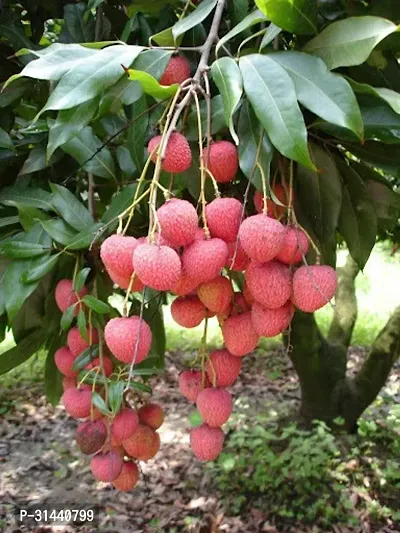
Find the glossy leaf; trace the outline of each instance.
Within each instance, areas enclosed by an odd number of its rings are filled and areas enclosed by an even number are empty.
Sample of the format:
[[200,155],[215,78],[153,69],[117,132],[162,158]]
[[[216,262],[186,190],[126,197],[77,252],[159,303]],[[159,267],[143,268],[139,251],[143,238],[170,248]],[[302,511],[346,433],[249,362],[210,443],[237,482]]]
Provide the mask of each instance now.
[[79,250],[91,247],[91,246],[96,240],[100,234],[103,224],[99,223],[92,223],[89,227],[77,234],[67,246],[66,249],[73,250]]
[[179,85],[175,84],[167,87],[160,85],[158,81],[152,76],[146,72],[137,70],[129,69],[129,79],[138,82],[141,86],[144,93],[148,94],[153,97],[160,100],[164,100],[170,98],[177,92]]
[[53,270],[59,259],[59,254],[56,254],[49,257],[44,258],[43,262],[32,268],[22,274],[21,279],[22,283],[31,284],[29,283],[35,282],[39,280],[44,276]]
[[135,174],[136,168],[134,164],[129,150],[126,146],[121,145],[117,147],[116,154],[118,166],[125,175],[131,177]]
[[63,245],[68,245],[77,233],[74,229],[61,219],[52,219],[50,220],[41,221],[42,226],[49,235],[51,236],[53,240]]
[[106,314],[110,312],[110,308],[107,303],[104,302],[91,295],[85,295],[82,299],[86,306],[91,309],[97,313],[102,314]]
[[57,368],[54,358],[54,355],[57,349],[61,347],[63,343],[63,338],[58,335],[54,337],[51,343],[47,354],[45,366],[45,374],[44,385],[46,397],[50,404],[55,407],[58,403],[62,394],[62,375]]
[[98,116],[103,116],[106,112],[111,113],[118,113],[123,105],[130,105],[142,96],[142,91],[140,84],[131,82],[127,77],[123,77],[114,85],[107,89],[101,98],[99,106]]
[[77,326],[80,334],[83,339],[87,342],[88,342],[87,328],[87,324],[85,315],[84,311],[80,308],[77,318]]
[[110,204],[108,208],[104,214],[101,220],[105,223],[109,223],[119,215],[130,206],[133,200],[137,185],[135,184],[130,184],[119,191],[112,199]]
[[175,40],[181,35],[187,32],[202,22],[208,17],[215,7],[218,0],[203,0],[196,9],[187,16],[182,19],[175,24],[172,29],[173,36]]
[[117,414],[121,408],[125,383],[121,381],[110,381],[108,389],[108,402],[111,410],[113,414]]
[[218,41],[216,48],[217,55],[222,46],[235,37],[244,31],[250,28],[255,25],[266,21],[267,19],[263,12],[259,10],[256,10],[248,15],[235,26],[225,35]]
[[373,96],[365,95],[361,95],[359,99],[360,106],[365,129],[365,138],[369,140],[377,140],[384,143],[391,144],[400,144],[400,115],[395,112],[386,102]]
[[29,334],[14,347],[0,354],[0,375],[2,375],[17,367],[26,361],[40,349],[44,343],[45,339],[45,333],[43,329],[38,329]]
[[104,415],[110,415],[112,414],[110,410],[109,410],[105,401],[99,393],[93,391],[92,396],[92,402],[95,407]]
[[41,209],[45,211],[54,211],[51,194],[39,188],[24,188],[14,185],[3,189],[0,193],[0,204],[8,206],[16,206],[21,205]]
[[64,24],[66,29],[74,42],[81,43],[93,41],[95,30],[95,23],[93,17],[90,12],[88,17],[84,18],[85,13],[87,12],[88,6],[82,2],[76,3],[69,3],[64,6]]
[[260,51],[261,51],[269,44],[282,32],[282,28],[279,27],[272,23],[268,26],[268,28],[261,42],[260,47]]
[[73,286],[74,290],[78,293],[82,290],[86,282],[87,278],[90,273],[91,269],[87,267],[82,269],[77,273],[77,274],[74,280]]
[[37,146],[30,151],[28,156],[22,168],[18,174],[21,175],[32,173],[42,170],[48,166],[46,159],[46,152],[45,148],[41,146]]
[[393,147],[374,141],[368,141],[363,144],[364,145],[352,143],[344,143],[345,148],[351,153],[366,163],[370,163],[374,167],[379,168],[385,171],[389,174],[396,177],[400,177],[400,154],[398,150],[393,150]]
[[149,115],[147,112],[147,100],[144,94],[140,99],[133,103],[131,107],[131,117],[132,123],[128,129],[128,147],[130,151],[132,159],[136,167],[140,171],[142,171],[144,164],[144,154],[145,152],[144,147],[145,133],[146,133],[149,121]]
[[67,331],[70,327],[74,318],[74,314],[76,309],[76,305],[71,305],[63,312],[60,323],[60,326],[62,330]]
[[355,92],[361,94],[366,94],[370,95],[375,96],[385,101],[396,113],[400,114],[400,93],[384,87],[378,88],[372,86],[364,83],[359,83],[355,81],[348,77],[348,81],[352,87]]
[[278,26],[287,31],[298,34],[306,34],[317,33],[317,0],[254,0],[257,6],[265,15],[271,21]]
[[0,128],[0,148],[6,148],[4,149],[15,150],[12,140],[10,136],[4,129]]
[[17,259],[22,259],[35,257],[40,256],[46,253],[48,249],[42,245],[28,242],[13,240],[6,241],[0,242],[0,255],[6,257]]
[[82,370],[92,361],[98,357],[99,353],[99,345],[92,345],[87,348],[76,358],[72,367],[73,371],[78,371]]
[[93,225],[93,219],[89,212],[86,208],[68,189],[57,184],[50,184],[52,192],[52,203],[64,220],[72,227],[79,231],[87,229],[87,227]]
[[164,72],[168,64],[172,54],[172,50],[150,49],[142,52],[135,60],[132,66],[132,69],[146,72],[158,80],[160,79]]

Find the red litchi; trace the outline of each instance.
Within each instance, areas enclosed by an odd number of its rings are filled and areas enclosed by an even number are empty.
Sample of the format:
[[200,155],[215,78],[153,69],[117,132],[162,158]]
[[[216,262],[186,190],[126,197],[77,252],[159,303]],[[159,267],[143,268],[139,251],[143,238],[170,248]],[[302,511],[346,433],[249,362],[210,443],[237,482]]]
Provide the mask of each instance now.
[[108,273],[113,283],[117,285],[121,288],[126,290],[131,286],[131,292],[140,292],[144,289],[144,285],[135,273],[133,280],[132,285],[131,285],[131,281],[132,275],[128,276],[123,276],[119,275],[113,271],[109,269]]
[[256,332],[252,324],[250,311],[236,316],[232,316],[225,320],[222,327],[222,331],[225,344],[228,350],[232,355],[241,357],[251,352],[256,348],[259,341],[259,336]]
[[[267,215],[273,218],[278,219],[286,213],[288,202],[289,204],[289,196],[282,185],[278,183],[273,186],[272,189],[276,198],[284,205],[279,205],[275,203],[271,198],[267,198]],[[262,213],[263,209],[263,195],[257,190],[254,196],[254,202],[257,213]],[[293,194],[293,200],[294,198],[294,192]]]
[[78,387],[77,386],[77,381],[75,377],[68,377],[64,376],[62,380],[62,384],[63,390],[64,392],[69,389]]
[[206,206],[205,212],[208,226],[212,237],[220,238],[227,242],[236,241],[241,221],[243,209],[241,202],[234,198],[217,198]]
[[239,240],[234,242],[227,242],[228,250],[228,258],[225,266],[229,269],[235,271],[245,271],[248,267],[250,263],[250,260],[243,248]]
[[173,319],[181,326],[187,328],[193,328],[199,325],[206,317],[206,309],[204,305],[197,296],[193,295],[176,298],[171,306],[171,312]]
[[164,419],[164,411],[160,405],[153,403],[149,403],[139,408],[138,413],[139,418],[141,423],[150,427],[156,431],[163,423]]
[[249,268],[246,272],[246,282],[251,293],[256,301],[265,307],[271,309],[276,309],[281,307],[287,302],[290,297],[291,293],[292,282],[290,269],[277,261],[271,261],[263,264],[251,264]]
[[115,488],[121,491],[126,492],[134,489],[138,482],[139,478],[139,470],[137,465],[131,461],[128,461],[123,463],[122,469],[119,475],[112,483]]
[[75,357],[69,349],[69,348],[65,346],[60,348],[55,352],[54,357],[55,364],[58,369],[64,376],[72,378],[78,375],[77,371],[71,370],[75,360]]
[[236,316],[250,310],[250,307],[245,298],[243,294],[239,292],[235,292],[231,303],[227,310],[222,313],[218,314],[218,319],[221,323],[229,317],[232,316]]
[[111,434],[113,439],[116,444],[120,445],[125,440],[131,437],[138,430],[139,424],[139,420],[138,415],[134,409],[128,408],[123,408],[117,414],[112,421],[111,426]]
[[[169,139],[164,159],[161,164],[163,170],[169,173],[179,174],[184,172],[190,168],[192,163],[192,156],[189,143],[183,135],[177,132],[173,132]],[[157,160],[157,154],[162,138],[161,136],[156,136],[150,140],[148,147],[148,152],[150,155],[157,146],[158,148],[151,158],[155,164]]]
[[114,356],[119,360],[125,363],[131,363],[135,360],[135,365],[143,361],[148,356],[152,341],[152,333],[147,323],[142,319],[136,316],[126,318],[113,318],[106,324],[104,334],[107,345]]
[[91,390],[74,388],[70,388],[65,391],[62,397],[62,402],[64,406],[67,413],[74,418],[85,418],[89,417],[91,412],[92,394]]
[[233,291],[231,281],[223,276],[217,276],[216,278],[200,285],[197,290],[198,297],[205,306],[211,311],[215,313],[223,313],[231,304],[233,296]]
[[247,218],[241,225],[239,231],[239,238],[242,246],[247,255],[254,261],[262,263],[272,260],[278,254],[284,243],[285,230],[283,225],[278,221],[265,215],[261,214]]
[[160,85],[169,86],[175,84],[181,84],[186,80],[190,78],[191,72],[190,62],[186,57],[182,56],[173,56],[169,61],[167,67],[162,76],[160,80]]
[[138,428],[131,437],[123,441],[123,446],[129,456],[141,460],[146,461],[152,458],[157,453],[158,449],[157,445],[159,436],[153,429],[143,424],[139,424]]
[[224,434],[220,427],[211,427],[207,424],[203,424],[200,426],[192,429],[190,433],[190,442],[192,451],[197,458],[202,461],[211,461],[216,459],[223,449],[224,439]]
[[86,421],[79,424],[76,433],[76,441],[81,452],[87,455],[91,455],[99,451],[105,443],[107,435],[107,429],[105,425],[100,419],[96,421]]
[[[57,305],[61,312],[65,312],[71,305],[75,304],[89,291],[84,286],[79,293],[79,296],[73,289],[73,281],[69,279],[61,279],[57,284],[55,291],[55,298]],[[80,305],[75,305],[74,317],[78,315],[80,309]]]
[[133,255],[133,264],[136,272],[143,283],[153,289],[160,291],[169,291],[177,282],[181,274],[181,262],[177,253],[171,248],[167,246],[159,246],[155,244],[141,244],[136,249]]
[[[105,376],[108,377],[113,373],[113,370],[114,366],[112,361],[109,357],[105,356],[103,356],[103,368]],[[101,363],[100,358],[96,358],[87,365],[86,364],[85,369],[89,370],[96,369],[100,369],[98,374],[102,374],[101,369]]]
[[251,307],[255,301],[253,296],[252,295],[247,283],[245,282],[243,286],[243,295],[248,305]]
[[198,287],[198,283],[196,279],[194,280],[189,276],[186,273],[182,272],[176,284],[172,287],[170,292],[179,296],[184,296],[188,295],[194,291]]
[[205,240],[206,238],[205,233],[203,228],[198,228],[196,231],[195,239],[193,240]]
[[332,299],[336,292],[337,286],[337,275],[334,269],[329,266],[313,265],[315,266],[301,266],[295,273],[293,279],[293,289],[292,300],[296,307],[305,312],[314,312],[324,306]]
[[179,247],[188,245],[195,239],[198,228],[198,218],[196,210],[191,203],[185,200],[176,199],[172,199],[168,201],[157,210],[157,216],[161,229],[161,235],[174,247]]
[[97,454],[92,458],[91,463],[91,470],[93,475],[97,480],[105,482],[110,482],[116,479],[120,474],[122,470],[123,464],[123,460],[120,455],[116,450],[112,450],[103,453],[101,452]]
[[292,302],[290,301],[283,306],[277,309],[268,309],[264,307],[259,303],[255,303],[252,308],[251,315],[254,328],[259,335],[263,337],[273,337],[281,333],[287,329],[293,317],[294,309]]
[[229,418],[232,412],[232,398],[229,392],[222,388],[207,388],[199,393],[196,400],[196,406],[201,416],[205,423],[212,427],[218,427],[224,424]]
[[207,149],[204,150],[204,158],[205,164],[214,177],[217,182],[222,183],[226,183],[231,181],[235,178],[238,168],[238,154],[236,146],[230,142],[221,140],[214,143]]
[[99,340],[98,333],[96,329],[92,328],[86,328],[86,331],[88,342],[82,337],[77,327],[74,327],[69,330],[67,337],[67,342],[68,346],[74,357],[76,357],[89,347],[89,346],[98,344]]
[[208,360],[206,364],[206,369],[209,380],[216,387],[228,387],[234,384],[240,372],[242,364],[241,358],[233,356],[229,351],[225,349],[215,350],[209,354]]
[[186,397],[190,401],[194,402],[201,391],[206,388],[210,386],[210,382],[205,374],[203,381],[203,376],[201,371],[195,370],[185,370],[180,374],[179,379],[179,389],[182,395]]
[[275,258],[282,263],[290,265],[295,264],[301,261],[303,256],[307,254],[309,246],[308,238],[302,230],[292,227],[287,227],[286,229],[283,246]]
[[153,441],[151,447],[147,456],[148,457],[143,460],[148,460],[153,458],[157,454],[160,449],[161,445],[161,440],[159,434],[155,431],[154,430]]
[[182,261],[183,273],[198,284],[209,281],[218,276],[225,264],[228,256],[228,248],[224,240],[213,238],[208,240],[196,240],[183,250]]
[[[114,283],[126,290],[129,286],[133,271],[132,258],[134,250],[141,243],[133,237],[120,235],[112,235],[105,240],[102,245],[100,251],[100,255],[107,272]],[[137,276],[134,279],[133,293],[143,289],[143,285]]]

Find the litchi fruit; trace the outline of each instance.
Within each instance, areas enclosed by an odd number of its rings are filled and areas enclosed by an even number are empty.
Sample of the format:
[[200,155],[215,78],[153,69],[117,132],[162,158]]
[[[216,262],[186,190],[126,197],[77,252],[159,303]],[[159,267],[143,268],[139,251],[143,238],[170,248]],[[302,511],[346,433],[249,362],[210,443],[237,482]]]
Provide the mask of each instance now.
[[65,391],[62,397],[62,402],[64,406],[67,413],[74,418],[86,418],[90,416],[92,399],[92,394],[91,390],[74,388],[70,388]]
[[105,443],[107,435],[107,429],[105,425],[100,419],[96,421],[86,421],[79,424],[76,433],[76,441],[81,452],[87,455],[91,455],[99,451]]
[[251,293],[255,300],[267,308],[272,309],[276,309],[281,307],[289,300],[291,293],[291,273],[288,267],[276,261],[271,261],[263,264],[252,264],[246,272],[246,282]]
[[201,416],[205,423],[212,427],[219,427],[225,423],[229,418],[232,412],[232,398],[229,392],[222,388],[207,388],[199,393],[196,400],[196,406]]
[[216,459],[223,449],[224,439],[224,434],[220,427],[211,427],[207,424],[202,424],[202,425],[192,429],[190,433],[190,442],[192,451],[197,458],[202,461],[211,461]]
[[205,212],[208,226],[212,237],[216,237],[222,239],[227,242],[236,241],[242,217],[243,207],[240,201],[234,198],[217,198],[206,206]]
[[[278,183],[273,186],[272,189],[276,197],[283,205],[279,205],[275,203],[271,198],[267,198],[267,215],[273,218],[278,219],[286,213],[287,207],[289,200],[289,196],[282,185]],[[263,195],[257,190],[254,196],[254,202],[257,213],[262,213],[263,209]],[[293,194],[293,200],[294,198],[294,192]],[[290,190],[288,187],[288,191]]]
[[265,215],[262,214],[248,217],[241,225],[239,231],[239,239],[244,250],[251,260],[261,263],[270,261],[278,254],[284,243],[285,230],[283,225],[278,221]]
[[164,420],[164,411],[160,405],[153,403],[149,403],[139,408],[138,413],[139,418],[141,423],[150,427],[155,430],[156,430],[163,424]]
[[196,240],[183,250],[182,261],[183,272],[198,285],[211,280],[218,276],[225,264],[228,256],[228,248],[224,240],[214,238],[207,240]]
[[68,346],[74,357],[76,357],[89,347],[89,346],[98,344],[99,340],[98,333],[96,329],[92,328],[86,328],[86,331],[88,342],[82,337],[77,327],[74,327],[69,330],[67,337],[67,342]]
[[203,381],[203,376],[201,371],[195,370],[185,370],[180,374],[179,379],[179,389],[182,395],[186,397],[190,401],[194,402],[201,391],[206,388],[211,386],[206,374]]
[[[134,250],[141,242],[133,237],[120,235],[112,235],[105,240],[101,246],[100,253],[102,261],[112,281],[123,289],[128,289],[133,272],[132,258]],[[132,289],[133,293],[143,290],[143,285],[138,277],[135,276]]]
[[161,227],[161,235],[174,247],[179,247],[188,245],[195,239],[198,228],[198,218],[196,210],[192,204],[185,200],[175,199],[171,199],[161,206],[157,211],[158,220]]
[[185,57],[181,56],[172,56],[160,80],[160,85],[169,86],[175,84],[180,84],[191,77],[191,68],[189,60]]
[[248,267],[250,263],[250,260],[243,248],[239,240],[234,242],[227,242],[228,250],[228,258],[225,266],[229,269],[235,271],[245,271]]
[[232,316],[236,316],[250,310],[250,307],[245,298],[243,294],[239,292],[235,292],[232,300],[227,310],[222,313],[218,313],[218,319],[220,323],[227,319],[228,317]]
[[69,349],[69,348],[65,346],[60,348],[55,352],[54,357],[55,364],[58,369],[64,376],[72,378],[78,375],[77,371],[71,370],[75,360],[75,357]]
[[225,349],[215,350],[209,354],[209,358],[206,364],[206,372],[211,383],[216,387],[229,387],[234,384],[240,372],[242,364],[241,358],[233,356],[229,351]]
[[337,275],[334,269],[329,266],[323,265],[315,265],[313,266],[301,266],[295,273],[293,279],[293,291],[292,300],[296,307],[305,312],[314,312],[324,306],[332,299],[336,292],[337,288]]
[[141,244],[135,250],[133,256],[133,262],[134,268],[140,279],[146,286],[159,291],[169,291],[177,282],[181,274],[181,262],[179,257],[175,250],[167,246],[159,246],[155,244]]
[[111,426],[111,434],[113,439],[116,444],[122,444],[122,440],[123,441],[130,438],[138,430],[139,426],[139,420],[138,415],[134,409],[128,408],[123,408],[117,414],[112,421]]
[[107,345],[114,356],[119,360],[125,363],[132,363],[134,359],[136,364],[141,362],[148,356],[152,341],[152,335],[149,325],[143,320],[136,316],[126,318],[117,317],[112,319],[106,324],[104,334]]
[[[189,143],[183,135],[177,132],[173,132],[169,139],[164,159],[161,164],[163,170],[169,173],[179,174],[184,172],[190,168],[192,163],[192,156]],[[156,147],[160,145],[162,138],[161,136],[156,136],[150,140],[148,147],[148,153],[151,154]],[[152,157],[152,161],[156,164],[159,147]]]
[[123,460],[120,455],[116,450],[112,450],[103,453],[101,452],[97,454],[92,458],[91,463],[91,470],[93,475],[97,480],[105,482],[111,482],[115,480],[120,474],[122,470],[123,464]]
[[[103,356],[103,368],[105,376],[108,377],[113,373],[113,370],[114,366],[112,361],[109,357],[105,356]],[[96,358],[84,367],[88,370],[96,369],[101,369],[101,364],[100,358]],[[102,374],[101,370],[98,373]]]
[[243,286],[243,295],[248,305],[251,307],[255,301],[253,295],[252,295],[247,283],[245,282]]
[[141,460],[146,461],[152,458],[157,453],[159,446],[159,436],[153,429],[143,424],[139,424],[138,428],[131,437],[123,441],[123,446],[129,456]]
[[292,265],[301,261],[303,256],[307,254],[309,246],[309,242],[307,237],[303,231],[297,228],[291,227],[287,227],[286,229],[283,246],[275,258],[285,264]]
[[256,348],[259,341],[259,336],[256,332],[252,324],[250,311],[236,316],[232,316],[225,320],[222,327],[222,331],[225,345],[229,352],[233,355],[241,357],[251,352]]
[[198,284],[197,280],[193,279],[184,272],[182,272],[178,280],[171,289],[170,292],[179,296],[185,296],[191,293],[197,288]]
[[[55,291],[55,298],[57,305],[61,312],[65,312],[70,306],[76,303],[88,292],[86,287],[83,287],[79,293],[79,297],[73,289],[73,281],[69,279],[63,279],[58,282]],[[80,308],[80,304],[75,306],[74,316],[78,315]]]
[[277,309],[268,309],[264,307],[259,303],[255,303],[252,308],[251,315],[254,328],[259,335],[263,337],[274,337],[287,329],[293,317],[294,309],[292,302],[290,301],[283,306]]
[[134,489],[138,482],[139,478],[139,470],[137,465],[131,461],[128,461],[123,463],[122,469],[119,475],[112,483],[115,488],[121,491],[126,492]]
[[223,276],[217,276],[216,278],[200,285],[197,290],[197,293],[200,300],[209,310],[215,313],[222,313],[230,306],[233,296],[233,291],[231,281]]
[[231,181],[235,178],[238,168],[238,154],[236,146],[232,142],[222,140],[214,143],[207,149],[204,150],[204,160],[207,167],[214,177],[217,182],[222,183],[226,183]]
[[68,377],[64,376],[62,380],[62,384],[63,390],[64,392],[69,389],[78,387],[77,386],[77,381],[75,377]]
[[171,312],[173,319],[181,326],[187,328],[193,328],[199,325],[206,317],[206,309],[204,305],[197,296],[193,295],[176,298],[171,306]]

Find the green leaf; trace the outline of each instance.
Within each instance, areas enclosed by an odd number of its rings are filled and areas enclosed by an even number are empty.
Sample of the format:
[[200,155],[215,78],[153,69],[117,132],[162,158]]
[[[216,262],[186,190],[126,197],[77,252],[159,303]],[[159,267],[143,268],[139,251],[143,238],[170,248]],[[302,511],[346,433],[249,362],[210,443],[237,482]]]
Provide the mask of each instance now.
[[217,55],[222,46],[230,40],[249,28],[255,25],[267,20],[263,12],[259,10],[255,10],[255,11],[246,16],[240,23],[235,26],[224,36],[218,41],[216,48],[216,53]]
[[72,371],[78,371],[82,370],[94,360],[98,357],[99,353],[99,345],[92,345],[87,348],[76,358],[72,367]]
[[149,115],[147,112],[147,100],[145,95],[143,94],[140,99],[133,103],[131,107],[131,120],[132,122],[128,129],[128,148],[130,151],[131,156],[137,170],[141,172],[143,170],[144,162],[144,150],[145,136],[149,122]]
[[9,135],[4,129],[0,128],[0,148],[10,149],[11,150],[15,150],[11,137]]
[[110,312],[110,308],[108,304],[102,301],[91,295],[85,295],[82,299],[86,306],[91,309],[97,313],[102,314],[106,314]]
[[93,391],[92,396],[92,402],[95,407],[104,415],[110,415],[112,414],[110,410],[108,408],[105,402],[105,401],[99,393]]
[[138,391],[143,393],[143,392],[152,394],[152,388],[150,387],[149,386],[137,381],[131,381],[129,385],[130,388]]
[[125,383],[121,381],[110,381],[108,389],[108,402],[111,410],[114,415],[118,413],[121,407],[123,398],[123,394],[125,385]]
[[323,61],[318,58],[300,52],[286,51],[276,53],[270,56],[274,60],[284,67],[293,80],[298,98],[301,104],[318,116],[331,123],[352,130],[360,139],[363,135],[363,124],[361,114],[354,94],[349,84],[344,78],[329,71]]
[[59,260],[60,254],[56,254],[49,257],[44,258],[42,263],[37,265],[36,267],[30,269],[22,274],[21,279],[22,283],[29,284],[36,281],[40,280],[43,276],[52,271]]
[[64,6],[64,21],[65,27],[72,38],[73,42],[80,43],[93,41],[95,30],[95,24],[93,16],[90,13],[86,21],[84,16],[88,8],[85,3],[81,2],[77,3],[69,3]]
[[349,78],[346,78],[356,93],[373,95],[385,101],[396,113],[400,114],[400,95],[399,93],[387,88],[377,88],[367,84],[359,83]]
[[129,150],[126,146],[121,145],[118,146],[116,151],[117,163],[122,172],[128,177],[132,177],[136,172],[136,168],[134,164]]
[[239,143],[239,139],[236,133],[233,122],[233,116],[240,102],[243,91],[243,83],[240,70],[234,59],[228,57],[224,57],[214,62],[211,69],[211,75],[222,97],[224,109],[225,121],[230,131],[232,137],[238,146]]
[[79,231],[88,229],[86,228],[93,225],[93,219],[86,207],[66,188],[54,183],[51,183],[52,197],[52,202],[57,211],[66,222],[75,229]]
[[9,106],[21,98],[28,89],[30,85],[30,81],[26,79],[19,79],[12,84],[12,87],[5,87],[4,85],[0,93],[0,108],[3,108]]
[[147,50],[141,53],[134,62],[132,66],[134,70],[144,71],[146,72],[158,80],[161,78],[170,60],[172,54],[172,50],[163,50],[154,49],[150,50]]
[[10,225],[19,224],[19,217],[17,216],[10,216],[8,217],[4,217],[0,218],[0,228],[5,227]]
[[73,250],[79,250],[89,248],[96,240],[101,234],[100,230],[104,227],[102,223],[98,223],[94,224],[92,223],[89,228],[86,229],[77,234],[74,238],[66,247],[66,249]]
[[79,332],[82,338],[87,342],[88,342],[87,327],[86,319],[84,311],[81,308],[80,310],[77,317],[77,324]]
[[130,105],[141,97],[142,93],[142,89],[139,83],[132,83],[127,77],[123,77],[114,85],[107,89],[100,100],[98,116],[103,116],[106,112],[115,114],[118,113],[123,105]]
[[19,220],[25,231],[29,231],[37,222],[48,220],[50,218],[48,214],[38,209],[21,205],[17,205],[18,212],[19,216]]
[[130,184],[122,189],[114,195],[108,208],[102,217],[102,221],[107,224],[112,220],[113,220],[130,206],[133,200],[137,186],[136,184]]
[[303,34],[317,33],[317,0],[255,0],[256,5],[265,15],[268,19],[281,28],[292,33]]
[[77,274],[74,280],[73,287],[74,291],[78,293],[82,290],[86,282],[88,276],[91,270],[91,268],[82,268]]
[[213,10],[217,4],[218,0],[203,0],[196,9],[187,16],[182,19],[175,24],[172,29],[173,36],[175,40],[181,35],[187,32],[205,20],[210,14]]
[[[90,172],[97,176],[108,179],[112,179],[116,180],[115,164],[110,151],[106,146],[96,153],[104,144],[94,135],[92,127],[86,126],[78,135],[61,146],[62,150],[72,156],[82,167],[86,172]],[[87,160],[94,156],[90,161]]]
[[76,235],[78,233],[74,229],[61,219],[56,219],[41,221],[41,225],[45,230],[52,238],[55,241],[63,245],[68,245]]
[[[214,135],[224,129],[225,125],[225,118],[223,102],[220,94],[211,99],[211,134]],[[185,131],[185,135],[189,142],[198,140],[198,120],[195,108],[193,108],[189,114],[187,124],[187,130]],[[201,116],[202,132],[206,132],[207,128],[207,106],[205,101],[200,101],[200,112]]]
[[84,127],[91,121],[95,114],[98,106],[98,98],[93,98],[93,99],[83,103],[77,107],[60,111],[55,122],[50,126],[48,143],[47,148],[47,158],[48,160],[57,148],[79,134]]
[[166,348],[166,337],[162,311],[160,307],[159,302],[155,299],[149,306],[144,309],[143,317],[146,322],[150,325],[152,333],[152,343],[149,355],[157,358],[157,362],[156,364],[157,368],[164,368],[164,360]]
[[182,36],[175,41],[173,34],[173,29],[174,28],[170,27],[155,34],[151,36],[151,41],[156,43],[159,46],[165,47],[174,46],[180,46],[182,40]]
[[365,138],[379,141],[390,144],[394,143],[396,144],[400,143],[400,115],[395,112],[386,102],[373,96],[365,95],[361,95],[359,100],[365,131]]
[[390,21],[382,18],[369,16],[362,17],[352,17],[329,24],[322,32],[306,44],[303,50],[308,53],[319,56],[326,64],[330,70],[340,67],[358,65],[366,61],[376,45],[386,37],[397,30],[397,26]]
[[45,366],[45,380],[44,384],[46,396],[51,405],[56,406],[58,403],[62,394],[62,374],[58,370],[55,363],[54,357],[55,351],[63,345],[63,338],[59,336],[56,336],[51,343],[47,354]]
[[344,162],[336,158],[336,163],[343,179],[343,188],[342,203],[339,220],[339,230],[346,242],[349,249],[350,254],[361,270],[363,270],[366,263],[376,242],[377,230],[377,216],[367,187],[356,171],[349,166]]
[[260,47],[260,51],[261,51],[269,44],[282,32],[281,28],[272,23],[268,26],[268,28],[261,42]]
[[48,164],[46,161],[46,152],[45,148],[41,146],[37,146],[30,151],[28,156],[24,163],[22,168],[19,173],[20,176],[26,174],[33,173],[42,170],[48,166]]
[[174,84],[168,87],[160,85],[158,81],[152,76],[146,72],[137,70],[129,69],[129,79],[135,81],[139,82],[142,88],[143,92],[150,95],[155,98],[160,100],[164,100],[174,96],[177,91],[179,86],[178,84]]
[[21,205],[41,209],[45,211],[54,211],[51,195],[47,192],[38,188],[24,188],[14,185],[3,189],[0,193],[0,204],[11,206],[17,206]]
[[104,0],[89,0],[88,3],[87,9],[94,10],[104,2]]
[[228,0],[228,9],[229,15],[232,25],[236,26],[238,24],[247,16],[249,9],[249,0]]
[[0,354],[0,376],[15,368],[25,362],[41,348],[45,341],[45,333],[43,329],[38,329],[29,334],[23,339],[13,348]]
[[239,63],[244,83],[244,89],[257,117],[266,131],[272,143],[283,155],[313,169],[313,166],[308,150],[307,141],[307,132],[303,117],[298,105],[294,85],[290,77],[284,69],[270,57],[257,54],[252,54],[241,58]]
[[151,0],[151,2],[148,0],[135,0],[134,4],[127,6],[127,13],[129,17],[132,17],[135,13],[140,12],[144,13],[157,14],[168,5],[176,3],[176,0]]
[[262,179],[260,171],[256,164],[258,160],[262,168],[268,184],[270,179],[270,168],[274,151],[267,135],[264,129],[257,119],[250,103],[246,101],[243,105],[240,110],[238,125],[238,132],[240,140],[239,149],[239,164],[242,171],[251,182],[259,191],[263,191]]
[[74,318],[74,314],[76,309],[76,305],[71,305],[64,311],[61,318],[60,325],[61,329],[65,331],[69,329],[71,325]]
[[11,258],[16,259],[22,259],[36,257],[40,256],[48,252],[48,248],[38,244],[28,242],[12,240],[0,242],[0,255]]

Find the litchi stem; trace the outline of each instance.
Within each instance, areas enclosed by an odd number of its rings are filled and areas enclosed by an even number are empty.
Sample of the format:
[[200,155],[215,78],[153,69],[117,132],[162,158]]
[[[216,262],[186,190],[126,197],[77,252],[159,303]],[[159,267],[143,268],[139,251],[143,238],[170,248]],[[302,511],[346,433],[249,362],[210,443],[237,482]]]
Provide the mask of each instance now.
[[294,163],[292,159],[290,162],[290,168],[289,187],[289,191],[288,212],[288,219],[289,223],[291,222],[293,213],[293,190],[294,170]]
[[129,285],[127,289],[122,308],[122,316],[127,318],[128,314],[128,308],[127,310],[128,305],[129,297],[132,291],[133,284],[136,276],[136,272],[133,272],[130,279]]
[[265,216],[266,215],[268,211],[267,202],[267,190],[266,177],[262,167],[259,161],[258,160],[256,164],[261,176],[262,180],[263,194],[263,207],[262,212]]
[[[209,154],[209,149],[211,142],[211,124],[212,120],[211,113],[211,93],[208,72],[204,71],[203,75],[205,86],[205,98],[207,110],[207,147],[207,151]],[[206,161],[206,165],[208,168],[208,161]]]

